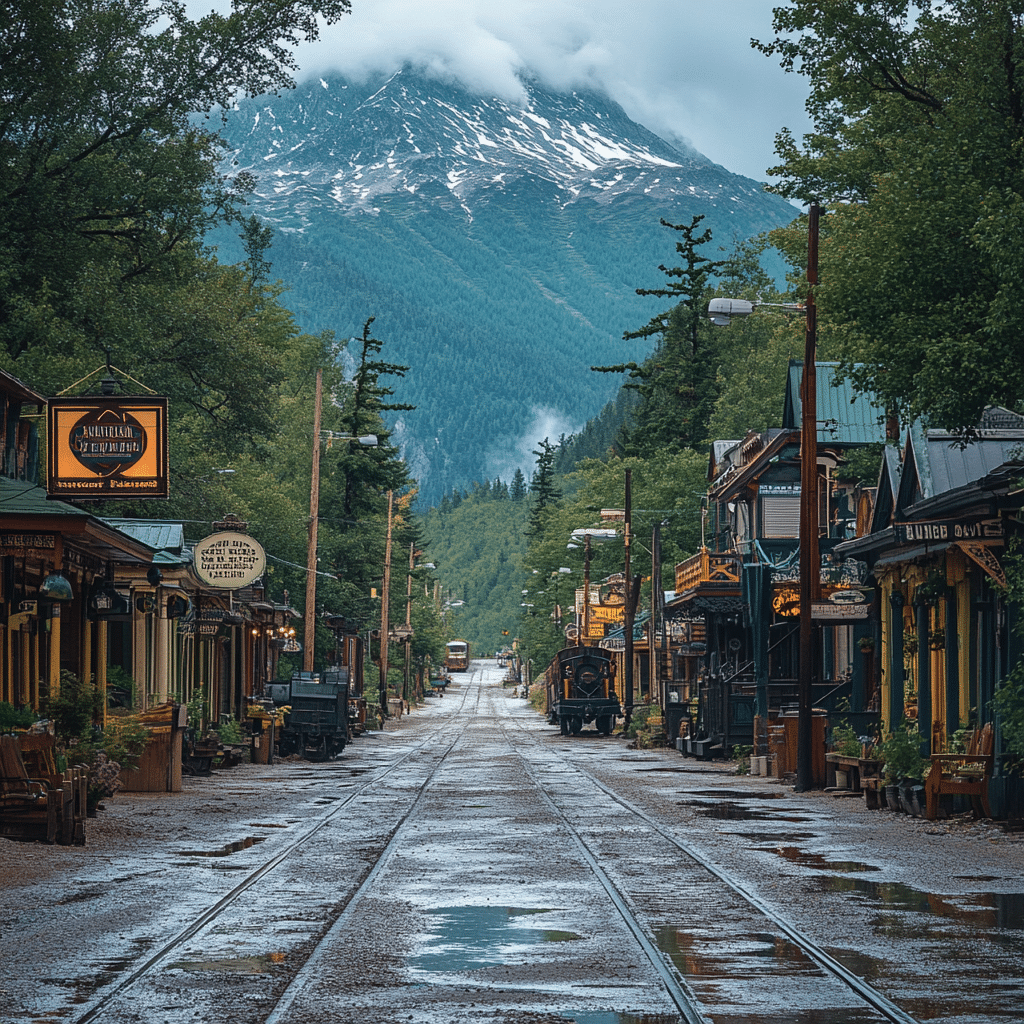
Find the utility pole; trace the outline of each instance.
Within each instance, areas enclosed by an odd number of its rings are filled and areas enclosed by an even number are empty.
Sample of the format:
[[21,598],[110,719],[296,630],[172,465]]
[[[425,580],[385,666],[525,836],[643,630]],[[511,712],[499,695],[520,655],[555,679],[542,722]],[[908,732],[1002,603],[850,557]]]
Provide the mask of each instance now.
[[405,666],[403,688],[403,699],[407,701],[410,699],[411,661],[411,642],[412,638],[411,621],[411,607],[412,573],[414,568],[415,544],[410,542],[409,561],[407,580],[407,598],[405,620],[406,635],[405,640]]
[[820,571],[817,470],[816,355],[816,309],[814,289],[818,282],[819,205],[813,203],[809,208],[805,349],[802,379],[800,541],[799,664],[797,743],[797,776],[795,790],[799,793],[814,788],[813,753],[813,683],[815,672],[814,632],[812,618],[813,602],[820,599]]
[[580,639],[580,645],[585,646],[589,636],[590,618],[590,573],[591,551],[591,539],[590,534],[586,532],[584,544],[584,599],[582,623],[582,635]]
[[388,491],[388,514],[385,558],[382,591],[380,657],[379,701],[381,714],[384,718],[388,717],[387,692],[389,613],[389,600],[391,567],[393,491]]
[[308,538],[303,660],[303,671],[312,673],[314,661],[316,615],[316,593],[318,510],[320,475],[320,445],[322,390],[322,369],[318,367],[316,377],[310,507],[310,516]]
[[624,531],[624,581],[625,585],[624,624],[624,700],[625,704],[624,719],[627,728],[630,724],[633,705],[633,688],[634,684],[633,669],[633,628],[635,608],[631,571],[631,468],[626,468],[625,473]]

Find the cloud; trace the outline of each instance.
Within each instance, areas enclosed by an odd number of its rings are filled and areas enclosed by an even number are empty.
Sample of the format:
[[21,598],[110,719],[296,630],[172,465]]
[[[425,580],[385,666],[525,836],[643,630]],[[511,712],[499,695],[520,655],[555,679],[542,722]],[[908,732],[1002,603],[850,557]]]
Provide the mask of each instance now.
[[[640,0],[628,6],[617,0],[352,0],[352,13],[324,29],[320,42],[305,45],[299,54],[303,77],[338,71],[355,78],[391,73],[408,61],[443,77],[455,77],[471,90],[516,102],[524,99],[520,76],[526,71],[555,89],[599,88],[623,106],[628,115],[669,140],[685,141],[728,169],[760,180],[773,160],[773,136],[785,125],[800,134],[810,127],[803,107],[807,84],[797,75],[783,73],[776,62],[751,49],[750,38],[772,39],[771,5],[762,0],[731,0],[726,4],[695,0]],[[194,15],[208,11],[212,0],[196,0],[187,5]],[[227,0],[215,0],[219,8],[227,7]]]
[[563,434],[567,436],[581,430],[585,424],[572,422],[560,411],[545,407],[534,407],[531,412],[532,419],[525,431],[517,438],[507,439],[494,446],[485,456],[485,466],[489,480],[499,477],[506,482],[512,481],[517,468],[521,470],[528,483],[536,467],[536,457],[533,453],[537,450],[540,442],[547,438],[554,445]]

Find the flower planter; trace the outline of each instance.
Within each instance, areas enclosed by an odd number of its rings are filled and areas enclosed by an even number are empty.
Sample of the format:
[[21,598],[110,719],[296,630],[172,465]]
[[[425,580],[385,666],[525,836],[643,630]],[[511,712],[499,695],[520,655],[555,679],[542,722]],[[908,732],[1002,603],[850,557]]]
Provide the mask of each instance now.
[[915,817],[923,817],[924,786],[915,780],[914,780],[901,783],[899,787],[899,795],[904,811]]

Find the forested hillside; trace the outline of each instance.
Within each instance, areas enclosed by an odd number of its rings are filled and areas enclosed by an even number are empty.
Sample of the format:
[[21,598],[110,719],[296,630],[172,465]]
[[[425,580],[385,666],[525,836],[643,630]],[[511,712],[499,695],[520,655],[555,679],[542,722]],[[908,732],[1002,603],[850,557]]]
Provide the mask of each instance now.
[[[659,257],[672,243],[661,217],[676,224],[703,213],[724,248],[792,219],[793,207],[695,153],[679,151],[628,118],[616,104],[591,93],[553,93],[530,84],[530,106],[523,111],[405,69],[388,80],[355,83],[338,76],[306,83],[282,97],[242,103],[229,114],[224,134],[236,153],[230,174],[251,173],[259,181],[249,205],[273,231],[272,276],[286,282],[285,300],[304,329],[351,336],[371,314],[394,360],[410,367],[402,393],[417,409],[392,417],[395,435],[426,504],[435,504],[446,491],[529,468],[538,438],[578,431],[616,395],[621,378],[589,373],[589,366],[646,356],[651,343],[623,345],[622,333],[645,319],[645,302],[634,293],[654,278]],[[241,258],[240,242],[228,231],[216,235],[223,259]]]
[[492,654],[516,635],[521,607],[520,582],[527,545],[525,531],[530,504],[522,490],[518,498],[510,497],[509,488],[499,480],[492,484],[476,485],[466,496],[459,490],[422,516],[423,537],[426,550],[442,583],[442,606],[446,608],[445,624],[448,635],[470,640],[474,654]]

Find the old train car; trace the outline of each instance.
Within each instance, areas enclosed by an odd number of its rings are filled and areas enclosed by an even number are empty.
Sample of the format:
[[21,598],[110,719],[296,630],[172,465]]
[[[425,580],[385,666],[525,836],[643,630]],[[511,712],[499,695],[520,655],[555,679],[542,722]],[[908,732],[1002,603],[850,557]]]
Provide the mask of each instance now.
[[585,723],[594,722],[598,733],[610,735],[617,716],[621,715],[621,706],[614,687],[615,665],[608,652],[595,647],[576,646],[565,648],[558,652],[546,671],[545,681],[549,722],[560,725],[561,735],[578,734]]
[[445,666],[449,672],[464,671],[468,670],[470,659],[470,644],[464,640],[453,640],[446,643]]
[[347,671],[328,671],[321,677],[319,673],[295,672],[288,683],[278,682],[269,684],[268,690],[276,706],[287,707],[283,724],[278,733],[278,750],[282,757],[297,753],[306,760],[323,761],[335,756],[343,750],[347,742],[349,731],[349,680]]

